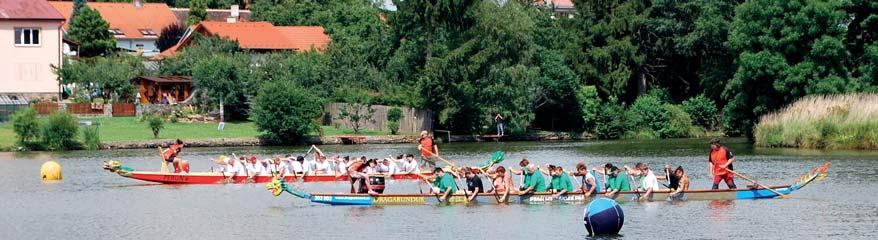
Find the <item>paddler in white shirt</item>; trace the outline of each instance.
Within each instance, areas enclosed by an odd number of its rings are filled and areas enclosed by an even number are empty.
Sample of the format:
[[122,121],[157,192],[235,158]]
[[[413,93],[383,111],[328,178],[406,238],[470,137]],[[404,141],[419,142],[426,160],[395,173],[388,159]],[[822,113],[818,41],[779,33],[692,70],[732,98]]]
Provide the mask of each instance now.
[[248,179],[252,181],[255,177],[265,171],[263,164],[257,160],[256,156],[251,156],[249,160],[244,165],[246,171],[248,175]]
[[401,171],[400,170],[395,162],[389,158],[384,158],[386,159],[383,159],[382,163],[378,165],[377,169],[379,173],[384,174],[388,176],[399,173]]
[[288,167],[281,161],[279,157],[275,157],[271,159],[271,163],[269,165],[268,169],[271,174],[276,175],[282,177],[284,177],[289,174],[288,171]]
[[401,173],[409,174],[416,173],[420,173],[418,161],[416,161],[413,154],[407,154],[404,161],[402,166]]
[[239,176],[247,176],[247,172],[243,164],[244,156],[239,159],[231,158],[228,160],[224,170],[224,174],[229,182],[234,182],[234,177]]

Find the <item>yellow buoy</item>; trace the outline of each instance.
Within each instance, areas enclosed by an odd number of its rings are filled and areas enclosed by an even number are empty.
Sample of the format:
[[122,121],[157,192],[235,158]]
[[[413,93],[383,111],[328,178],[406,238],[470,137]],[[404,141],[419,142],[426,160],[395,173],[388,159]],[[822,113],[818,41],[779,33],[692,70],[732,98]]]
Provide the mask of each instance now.
[[42,180],[61,180],[62,178],[62,172],[61,165],[54,161],[48,161],[43,164],[40,171]]

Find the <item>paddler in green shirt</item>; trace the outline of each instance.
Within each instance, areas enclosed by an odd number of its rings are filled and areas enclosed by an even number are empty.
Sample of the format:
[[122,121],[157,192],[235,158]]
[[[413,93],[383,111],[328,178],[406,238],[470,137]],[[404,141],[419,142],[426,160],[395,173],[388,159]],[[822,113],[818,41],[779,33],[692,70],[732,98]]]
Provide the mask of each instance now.
[[525,177],[524,188],[518,195],[523,195],[532,193],[537,192],[546,192],[546,183],[543,174],[533,165],[529,165],[522,169],[522,173]]
[[618,167],[612,166],[608,175],[608,179],[606,185],[607,189],[605,195],[608,197],[614,197],[617,193],[625,191],[630,191],[630,185],[628,176],[625,172],[621,171]]
[[561,166],[556,166],[550,165],[548,171],[551,177],[549,192],[553,193],[553,197],[557,198],[562,195],[574,191],[574,187],[567,172],[565,172]]
[[448,197],[456,192],[457,188],[455,183],[454,178],[451,173],[446,173],[442,168],[436,167],[433,172],[434,178],[432,186],[433,186],[432,191],[433,189],[434,194],[442,194],[441,201],[446,201]]

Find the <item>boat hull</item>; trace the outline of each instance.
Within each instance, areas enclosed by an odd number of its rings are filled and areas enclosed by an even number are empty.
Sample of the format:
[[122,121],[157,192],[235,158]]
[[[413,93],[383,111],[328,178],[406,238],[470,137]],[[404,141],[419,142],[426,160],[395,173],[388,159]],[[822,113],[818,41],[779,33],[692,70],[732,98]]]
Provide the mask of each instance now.
[[[226,176],[221,173],[213,172],[174,173],[132,171],[127,173],[122,176],[134,179],[165,184],[218,184],[225,183]],[[301,180],[305,182],[321,182],[348,181],[350,178],[346,174],[338,177],[332,174],[316,174],[318,175],[294,176],[287,176],[283,179],[288,182],[293,182]],[[230,183],[266,183],[272,181],[273,176],[267,175],[257,175],[252,180],[245,176],[235,176]],[[419,179],[418,174],[395,174],[390,177],[395,180],[415,180]],[[424,172],[423,175],[431,176],[431,173]]]

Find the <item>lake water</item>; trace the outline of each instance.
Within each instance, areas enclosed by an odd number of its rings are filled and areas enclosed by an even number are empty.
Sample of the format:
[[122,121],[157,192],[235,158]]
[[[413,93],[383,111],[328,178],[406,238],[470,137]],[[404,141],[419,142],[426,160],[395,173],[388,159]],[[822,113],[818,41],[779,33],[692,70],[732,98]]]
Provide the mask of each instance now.
[[[116,151],[49,153],[0,153],[0,228],[0,239],[232,239],[282,238],[327,239],[579,239],[588,238],[581,219],[584,205],[535,205],[415,206],[360,207],[315,205],[287,194],[275,197],[267,192],[263,184],[235,185],[158,185],[121,177],[101,169],[102,160],[118,160],[138,170],[159,170],[157,150],[120,150]],[[878,236],[878,204],[877,193],[878,151],[824,151],[757,149],[738,140],[728,145],[737,156],[736,169],[769,185],[790,183],[825,161],[833,162],[825,181],[814,183],[795,193],[791,199],[629,203],[621,204],[625,214],[625,224],[618,238],[641,239],[750,239],[817,239],[870,239]],[[441,152],[446,158],[462,164],[482,164],[494,150],[507,151],[505,166],[517,165],[518,160],[525,157],[538,164],[554,163],[571,170],[576,162],[584,161],[592,167],[608,162],[618,165],[646,162],[656,169],[664,164],[681,165],[688,170],[695,188],[709,188],[706,158],[708,147],[705,140],[688,140],[519,143],[457,143],[440,145]],[[183,155],[192,162],[192,171],[210,170],[209,157],[232,152],[266,156],[276,154],[302,154],[305,147],[291,148],[186,148]],[[330,154],[382,157],[390,154],[415,153],[414,145],[371,145],[367,146],[323,146],[323,150]],[[58,161],[63,167],[64,180],[45,184],[39,177],[39,166],[48,159]],[[323,192],[346,192],[350,185],[339,183],[306,183],[301,186],[307,190]],[[418,192],[418,181],[397,181],[388,183],[388,192]],[[739,187],[747,184],[741,179],[735,178]]]

